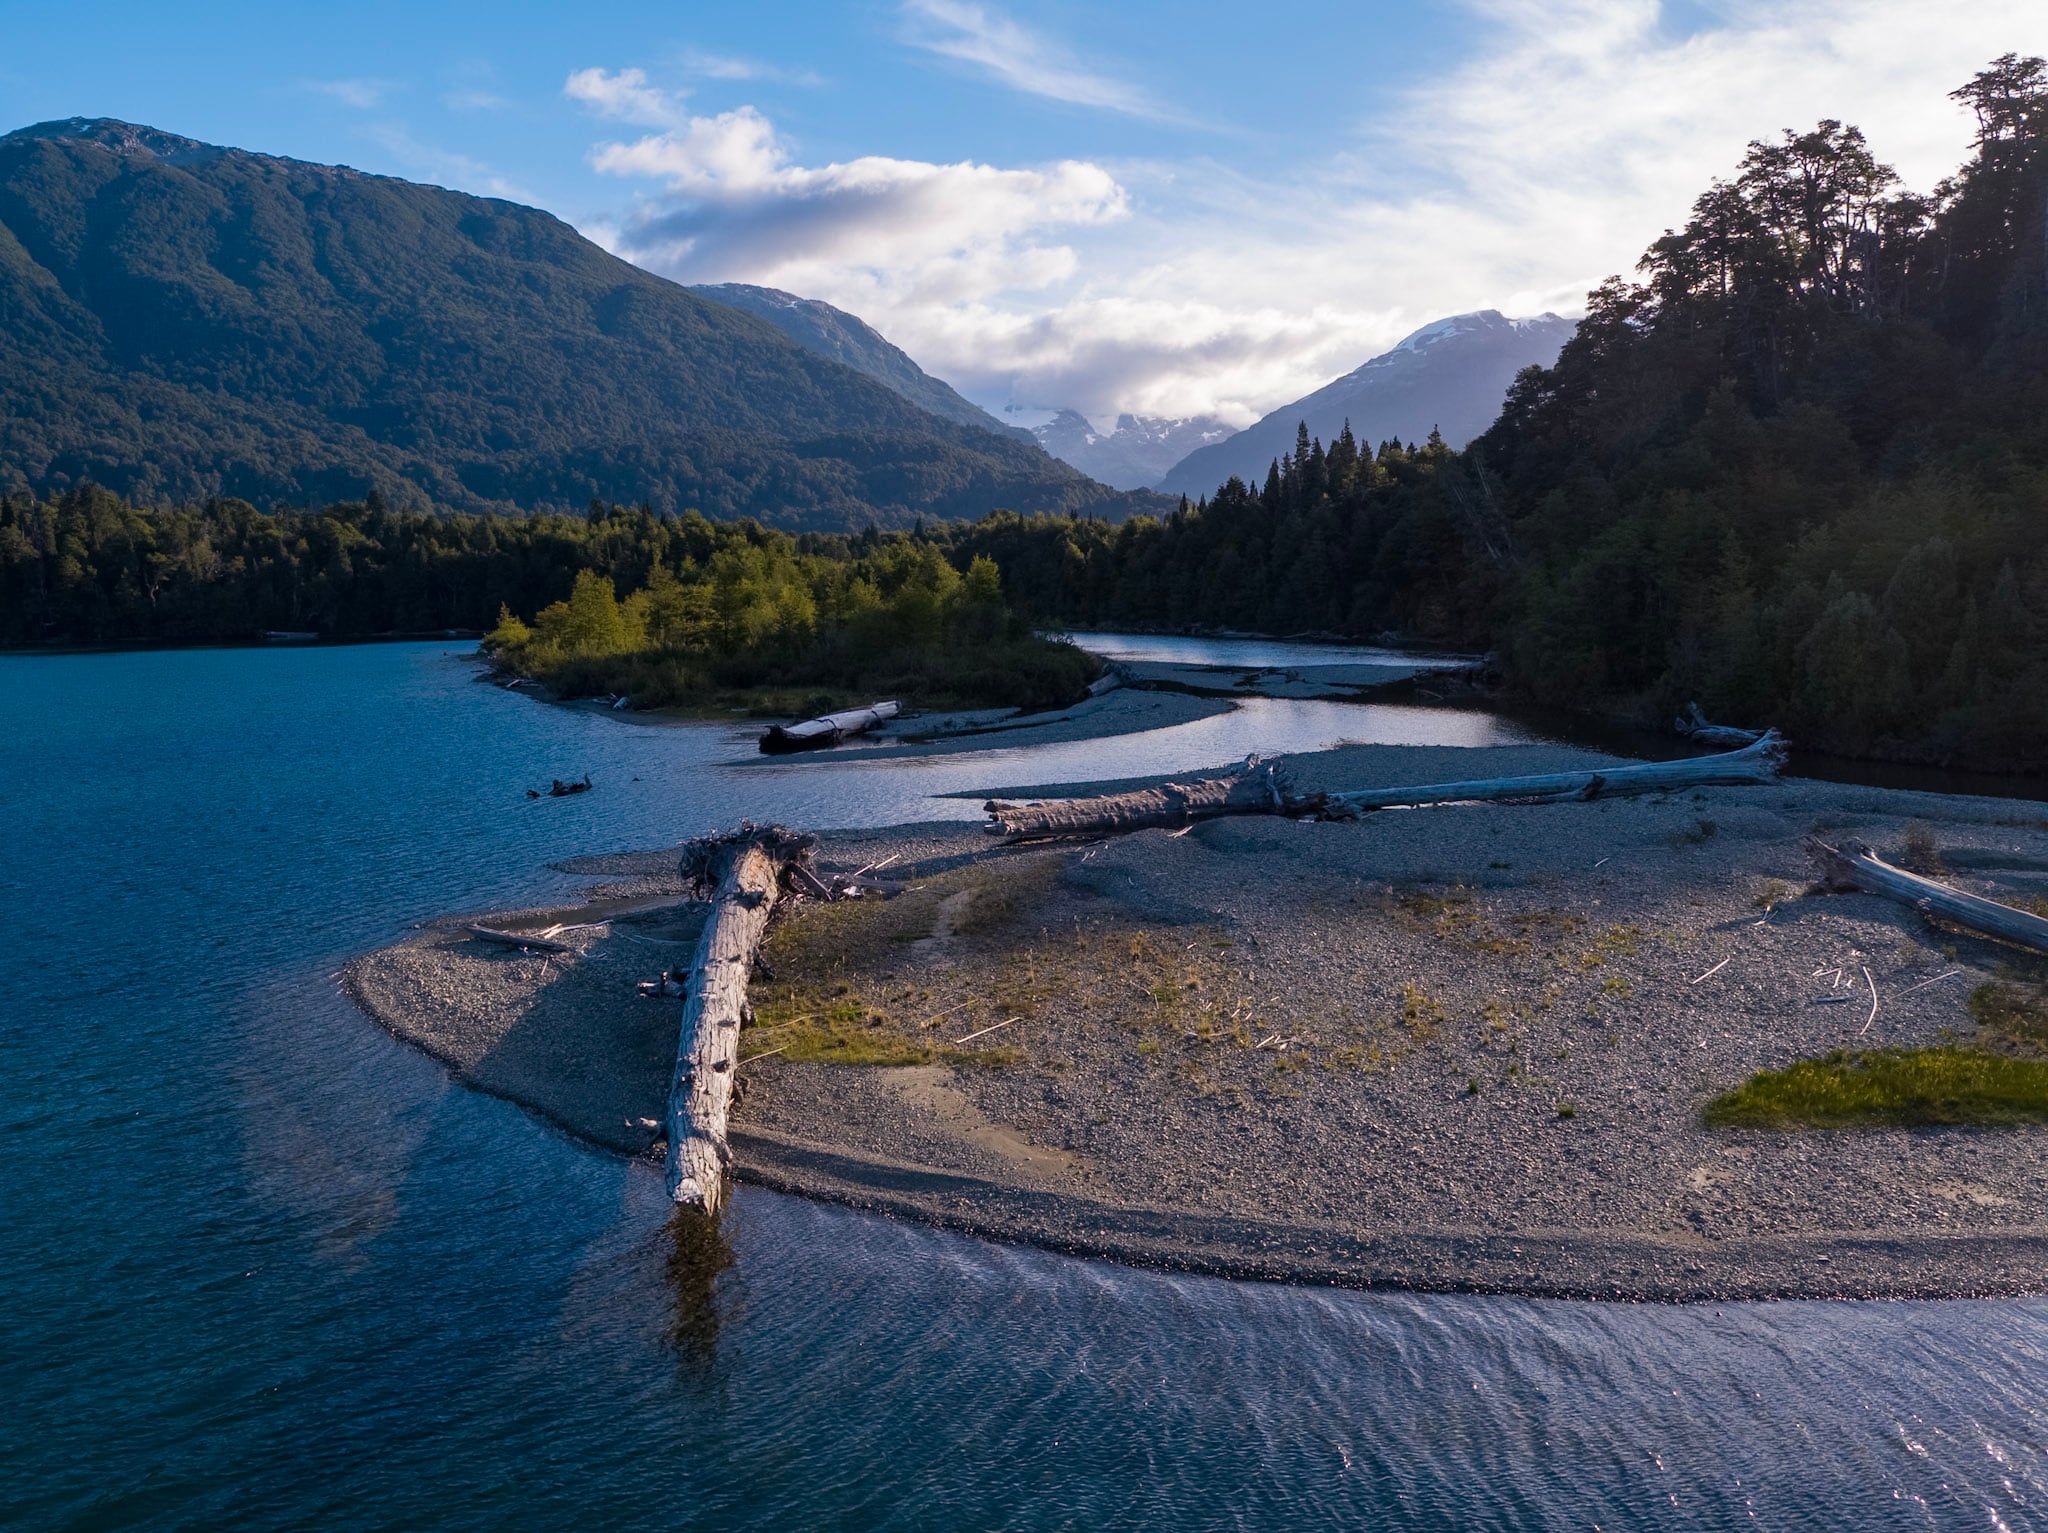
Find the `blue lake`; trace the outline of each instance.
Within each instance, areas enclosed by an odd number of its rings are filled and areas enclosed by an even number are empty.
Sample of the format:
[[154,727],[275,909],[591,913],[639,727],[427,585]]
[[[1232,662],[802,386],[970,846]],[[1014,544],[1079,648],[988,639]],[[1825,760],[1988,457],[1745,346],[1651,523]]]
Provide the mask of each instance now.
[[[2048,1303],[1798,1304],[1678,1308],[1307,1290],[1178,1278],[989,1244],[740,1188],[719,1249],[677,1245],[655,1170],[585,1149],[507,1104],[473,1094],[352,1011],[332,980],[338,963],[427,917],[575,888],[542,864],[575,853],[661,844],[747,815],[818,826],[974,816],[973,787],[1182,768],[1344,738],[1492,739],[1484,716],[1269,703],[1152,736],[918,762],[758,765],[743,729],[635,727],[482,686],[450,645],[0,658],[0,869],[12,954],[0,970],[1,1527],[82,1529],[743,1528],[2028,1528],[2048,1522]],[[564,801],[526,799],[526,788],[589,771],[600,791]]]

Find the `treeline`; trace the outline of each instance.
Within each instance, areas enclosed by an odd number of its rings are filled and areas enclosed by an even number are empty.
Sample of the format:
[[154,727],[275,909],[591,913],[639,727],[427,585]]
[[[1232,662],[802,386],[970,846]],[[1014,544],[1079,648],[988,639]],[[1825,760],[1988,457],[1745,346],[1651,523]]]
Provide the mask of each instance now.
[[571,696],[618,691],[649,707],[767,688],[798,691],[827,701],[856,690],[902,693],[928,703],[1051,706],[1073,700],[1093,677],[1096,663],[1070,646],[1042,641],[1005,599],[997,566],[964,552],[956,569],[945,540],[906,533],[794,536],[747,521],[722,523],[594,502],[585,516],[506,517],[393,511],[376,500],[266,514],[237,499],[184,508],[144,509],[88,486],[47,502],[0,499],[0,644],[246,641],[267,630],[309,631],[334,640],[457,629],[489,630],[502,660]]

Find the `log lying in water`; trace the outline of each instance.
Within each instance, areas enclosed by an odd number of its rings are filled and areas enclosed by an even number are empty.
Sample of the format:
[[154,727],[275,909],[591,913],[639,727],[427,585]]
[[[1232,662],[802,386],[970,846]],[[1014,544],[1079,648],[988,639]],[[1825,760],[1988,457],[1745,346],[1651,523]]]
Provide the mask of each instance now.
[[1548,802],[1629,796],[1707,786],[1766,785],[1777,782],[1785,755],[1785,741],[1773,730],[1742,749],[1711,756],[1562,773],[1331,793],[1326,796],[1325,811],[1334,815],[1350,815],[1376,809],[1462,802]]
[[1924,916],[2041,952],[2048,952],[2048,918],[1960,891],[1886,863],[1859,842],[1848,841],[1836,848],[1815,837],[1808,837],[1807,850],[1821,871],[1823,886],[1833,890],[1857,890],[1886,897],[1914,907]]
[[1255,757],[1231,775],[1182,783],[1169,783],[1128,793],[1024,805],[990,801],[983,808],[992,817],[985,830],[1011,841],[1049,837],[1123,832],[1151,828],[1179,827],[1198,820],[1236,814],[1312,811],[1320,801],[1285,795],[1271,766],[1260,766]]
[[666,1187],[674,1203],[712,1215],[718,1210],[731,1157],[725,1136],[749,977],[786,873],[807,863],[816,837],[746,824],[736,834],[690,843],[683,859],[684,879],[710,891],[712,907],[693,957],[679,1034],[676,1064],[666,1112]]
[[790,725],[771,725],[763,735],[758,748],[765,753],[785,753],[835,744],[844,739],[861,734],[899,714],[899,704],[892,700],[821,716]]

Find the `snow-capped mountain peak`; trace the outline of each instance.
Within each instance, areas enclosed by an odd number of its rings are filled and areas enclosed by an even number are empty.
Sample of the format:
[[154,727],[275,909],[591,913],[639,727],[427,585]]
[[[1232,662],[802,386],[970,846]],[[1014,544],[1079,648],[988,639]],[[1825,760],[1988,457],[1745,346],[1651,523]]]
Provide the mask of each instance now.
[[1203,416],[1174,418],[1136,416],[1127,412],[1118,415],[1114,429],[1104,432],[1075,409],[1060,409],[1048,420],[1030,428],[1047,452],[1115,488],[1143,488],[1154,482],[1165,470],[1191,452],[1230,436],[1232,428],[1216,418]]
[[1210,494],[1231,475],[1257,483],[1275,458],[1293,450],[1300,425],[1327,444],[1349,423],[1358,442],[1372,446],[1392,437],[1415,443],[1437,428],[1453,447],[1461,446],[1493,422],[1516,372],[1530,364],[1550,365],[1575,323],[1552,314],[1512,320],[1497,310],[1480,310],[1432,321],[1344,376],[1270,414],[1241,433],[1193,451],[1155,482],[1158,489],[1195,495]]

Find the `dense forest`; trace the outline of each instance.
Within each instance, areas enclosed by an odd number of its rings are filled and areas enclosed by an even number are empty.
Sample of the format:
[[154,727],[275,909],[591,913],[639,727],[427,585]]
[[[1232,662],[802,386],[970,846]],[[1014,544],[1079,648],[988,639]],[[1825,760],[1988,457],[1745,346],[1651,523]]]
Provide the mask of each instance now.
[[[2048,65],[2008,55],[1954,93],[1977,124],[1972,158],[1927,195],[1904,191],[1855,129],[1833,121],[1756,144],[1641,261],[1637,281],[1609,280],[1554,366],[1521,375],[1498,422],[1467,449],[1307,435],[1254,486],[1236,481],[1162,519],[1000,514],[897,534],[809,535],[790,544],[791,557],[854,561],[894,538],[968,572],[979,557],[998,565],[1009,605],[1038,622],[1330,633],[1493,648],[1519,694],[1568,708],[1655,721],[1691,699],[1732,723],[1777,723],[1808,744],[1845,753],[2037,770],[2048,766],[2048,203]],[[85,488],[43,503],[19,495],[0,505],[0,641],[240,636],[261,628],[316,628],[333,635],[493,624],[501,605],[526,618],[567,597],[585,568],[633,594],[662,566],[682,577],[723,539],[763,540],[761,528],[600,506],[584,517],[405,516],[370,502],[267,517],[231,500],[193,509],[144,511]]]
[[701,702],[775,690],[789,706],[832,706],[864,689],[933,704],[1052,706],[1073,700],[1094,676],[1098,663],[1067,645],[1039,639],[1005,598],[996,564],[927,534],[792,535],[748,521],[725,522],[594,503],[583,516],[501,516],[392,511],[374,497],[313,512],[264,513],[233,499],[191,508],[144,510],[93,486],[45,502],[0,498],[0,644],[238,640],[272,629],[350,638],[456,629],[487,630],[500,662],[572,696],[619,691],[643,706]]

